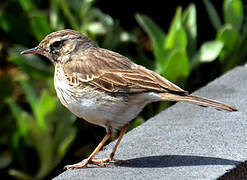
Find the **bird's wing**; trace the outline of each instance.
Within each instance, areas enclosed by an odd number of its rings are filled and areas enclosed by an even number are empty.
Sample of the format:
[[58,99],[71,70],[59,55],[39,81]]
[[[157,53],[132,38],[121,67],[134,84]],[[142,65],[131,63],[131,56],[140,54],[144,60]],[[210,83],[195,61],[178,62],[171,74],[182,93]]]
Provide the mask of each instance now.
[[168,92],[172,91],[185,93],[185,91],[156,73],[134,63],[127,58],[117,53],[104,49],[100,49],[93,51],[88,51],[86,55],[84,51],[84,54],[78,59],[72,60],[67,62],[64,67],[64,71],[67,76],[69,81],[72,86],[89,87],[96,89],[113,93],[136,93],[156,91],[157,92]]

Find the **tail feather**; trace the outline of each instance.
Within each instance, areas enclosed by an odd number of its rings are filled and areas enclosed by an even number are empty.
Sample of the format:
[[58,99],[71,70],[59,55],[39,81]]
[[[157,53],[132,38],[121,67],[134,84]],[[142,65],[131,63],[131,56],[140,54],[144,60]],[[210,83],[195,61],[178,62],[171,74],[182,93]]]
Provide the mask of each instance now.
[[232,112],[233,111],[239,111],[236,108],[229,105],[224,104],[210,99],[204,98],[197,96],[186,94],[180,95],[168,93],[160,93],[161,97],[165,99],[163,100],[176,101],[181,101],[188,102],[194,104],[195,104],[206,107],[212,107],[218,110],[223,110]]

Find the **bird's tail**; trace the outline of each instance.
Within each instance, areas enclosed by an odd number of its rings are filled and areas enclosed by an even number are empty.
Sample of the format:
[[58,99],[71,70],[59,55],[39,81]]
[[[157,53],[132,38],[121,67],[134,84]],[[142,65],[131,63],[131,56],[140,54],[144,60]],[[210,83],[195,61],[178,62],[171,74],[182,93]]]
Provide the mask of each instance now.
[[175,94],[167,93],[161,93],[160,95],[164,100],[175,101],[181,101],[188,102],[190,103],[199,105],[205,107],[212,107],[218,110],[223,110],[232,112],[233,111],[239,111],[236,108],[229,105],[224,104],[210,99],[204,98],[197,96],[186,94],[179,95]]

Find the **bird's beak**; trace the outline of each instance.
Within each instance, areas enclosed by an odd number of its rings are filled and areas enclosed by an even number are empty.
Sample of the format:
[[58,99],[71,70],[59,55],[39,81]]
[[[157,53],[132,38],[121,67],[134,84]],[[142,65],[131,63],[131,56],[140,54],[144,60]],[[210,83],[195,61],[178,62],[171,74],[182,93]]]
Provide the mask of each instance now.
[[35,48],[28,49],[21,52],[21,55],[26,54],[39,54],[43,52],[43,50],[42,49],[38,47],[33,47]]

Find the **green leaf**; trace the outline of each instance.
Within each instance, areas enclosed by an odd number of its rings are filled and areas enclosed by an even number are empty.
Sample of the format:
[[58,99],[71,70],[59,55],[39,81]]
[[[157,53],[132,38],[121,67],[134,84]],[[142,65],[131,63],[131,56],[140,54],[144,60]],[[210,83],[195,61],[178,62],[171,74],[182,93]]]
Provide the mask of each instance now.
[[0,25],[1,29],[5,30],[4,31],[9,33],[10,31],[10,30],[11,26],[10,28],[11,24],[9,20],[8,21],[9,17],[5,16],[7,15],[1,14],[0,17]]
[[94,9],[100,10],[96,8],[92,8],[92,7],[95,2],[95,0],[84,0],[82,1],[77,1],[81,4],[76,6],[75,5],[75,3],[71,1],[68,1],[72,3],[70,4],[72,4],[76,7],[73,9],[76,11],[78,11],[78,7],[80,7],[79,15],[80,19],[86,20],[87,22],[91,22],[92,20],[91,18],[95,15],[92,12],[92,10],[96,10]]
[[41,113],[44,118],[48,113],[49,113],[55,110],[56,105],[57,101],[56,103],[56,97],[49,94],[48,91],[43,91],[39,102],[40,113]]
[[211,62],[215,60],[219,55],[225,44],[220,41],[214,40],[216,41],[212,41],[206,42],[201,46],[199,51],[193,58],[191,63],[192,67],[194,67],[200,63],[203,62]]
[[38,97],[37,97],[33,88],[31,85],[31,82],[28,80],[23,79],[19,79],[19,81],[23,90],[24,90],[28,103],[29,103],[34,114],[36,114],[38,109]]
[[217,12],[217,11],[213,5],[210,1],[211,0],[203,0],[204,3],[208,14],[211,22],[213,26],[216,30],[219,30],[221,28],[222,24],[219,16]]
[[[64,107],[60,104],[57,104],[56,109],[57,110],[48,117],[48,122],[53,122],[57,123],[56,130],[53,140],[56,142],[57,146],[56,150],[58,155],[59,155],[59,158],[62,158],[74,139],[76,135],[77,130],[75,126],[74,127],[74,123],[76,120],[76,116],[75,116]],[[59,119],[56,117],[60,117]]]
[[183,26],[186,32],[188,40],[187,51],[190,58],[195,52],[196,50],[197,27],[196,18],[196,8],[194,4],[190,4],[184,11],[183,13],[182,20]]
[[93,23],[89,23],[87,26],[87,29],[90,33],[98,35],[106,34],[107,31],[105,27],[104,27],[102,23],[98,22],[91,22]]
[[9,168],[8,173],[10,176],[15,177],[15,179],[28,180],[34,178],[30,176],[24,172],[14,169],[10,169]]
[[[106,27],[107,31],[111,30],[114,26],[114,21],[112,17],[104,13],[98,9],[94,9],[90,11],[91,14],[91,18],[94,18],[92,17],[99,19],[99,22],[103,24],[102,25],[104,26],[105,29]],[[90,22],[89,21],[86,25],[88,26],[88,24],[92,23]],[[90,20],[93,22],[96,22],[94,21]]]
[[183,13],[182,20],[184,27],[188,32],[193,39],[195,39],[197,35],[197,31],[196,16],[196,8],[194,4],[190,4],[184,11]]
[[34,1],[28,0],[20,0],[19,2],[24,11],[26,12],[29,18],[31,26],[31,30],[35,36],[37,40],[37,41],[41,41],[44,37],[46,35],[52,32],[52,30],[51,30],[48,17],[41,13],[33,2]]
[[49,22],[48,17],[47,17],[39,12],[34,12],[30,14],[31,21],[31,25],[32,31],[38,41],[40,41],[48,34],[52,32],[52,30],[51,30]]
[[242,24],[243,20],[243,5],[241,0],[224,0],[223,9],[224,15],[224,19],[226,23],[230,24],[235,28],[238,30],[239,30]]
[[180,7],[178,8],[177,9],[175,15],[170,26],[168,34],[166,40],[165,44],[165,48],[170,49],[174,49],[184,51],[186,51],[187,44],[187,40],[186,33],[183,27],[182,22],[182,8]]
[[58,147],[58,153],[61,159],[64,156],[68,149],[71,144],[75,138],[76,134],[76,132],[77,132],[75,128],[72,127],[71,126],[69,131],[66,132],[68,132],[67,136],[63,139],[61,141]]
[[20,144],[21,136],[23,136],[18,128],[11,136],[11,148],[17,150],[20,146]]
[[162,47],[163,47],[165,38],[165,34],[158,25],[157,25],[148,17],[144,15],[138,14],[135,15],[136,19],[139,24],[145,31],[147,33],[153,44],[157,44]]
[[34,2],[30,0],[19,0],[19,3],[24,10],[28,12],[30,12],[38,9],[36,7],[33,3]]
[[[6,98],[10,97],[14,94],[16,86],[15,87],[15,83],[11,76],[5,75],[4,76],[0,76],[0,111],[1,113],[4,108],[5,108],[6,104],[5,102]],[[6,121],[5,122],[6,124]]]
[[76,20],[75,16],[72,14],[68,6],[68,2],[67,4],[65,0],[58,0],[58,4],[63,12],[64,16],[66,17],[69,23],[72,28],[73,29],[79,31],[80,31],[80,27]]
[[179,6],[176,10],[175,15],[173,19],[169,28],[169,33],[176,32],[178,30],[182,28],[182,8],[180,7]]
[[182,51],[173,51],[169,57],[168,59],[168,63],[166,69],[166,70],[163,74],[167,79],[173,82],[178,82],[184,79],[189,75],[190,71],[190,66],[188,58],[186,54],[186,52]]
[[154,53],[155,57],[158,61],[161,66],[163,66],[165,63],[165,59],[166,53],[164,50],[165,34],[158,25],[157,25],[148,17],[144,15],[138,14],[136,14],[135,18],[139,24],[144,30],[148,35],[152,42],[154,49]]
[[50,16],[49,18],[52,29],[56,30],[60,30],[65,29],[65,23],[63,18],[62,17],[60,12],[58,11],[60,10],[58,4],[57,5],[57,0],[51,0],[50,3]]
[[200,50],[200,61],[203,62],[209,62],[215,60],[219,54],[222,49],[224,45],[222,42],[217,41],[213,41],[211,42],[207,42],[203,44]]
[[17,122],[17,126],[18,130],[19,131],[21,135],[26,136],[28,132],[28,123],[29,125],[28,118],[29,120],[31,119],[30,115],[26,114],[28,113],[24,111],[21,107],[17,105],[15,101],[11,98],[8,98],[6,101],[9,106],[11,111]]
[[110,27],[108,27],[108,33],[107,33],[102,46],[104,47],[108,47],[109,49],[113,49],[117,47],[117,46],[120,42],[120,34],[121,30],[119,24],[117,23],[112,23],[114,24]]
[[238,31],[234,28],[231,25],[227,24],[217,33],[217,40],[218,40],[223,43],[224,43],[224,47],[221,52],[220,55],[220,60],[222,61],[226,59],[228,57],[232,55],[238,46],[240,39],[240,35]]
[[51,96],[47,91],[43,91],[43,92],[39,101],[37,109],[37,117],[38,123],[39,125],[42,129],[47,128],[46,125],[45,119],[47,115],[55,110],[56,106],[56,98],[55,96]]
[[167,35],[167,37],[166,46],[165,46],[167,49],[176,50],[186,51],[187,43],[187,38],[185,30],[182,27],[181,29],[174,31],[173,31]]
[[145,121],[140,115],[139,117],[133,120],[130,125],[130,129],[133,129],[144,123]]

